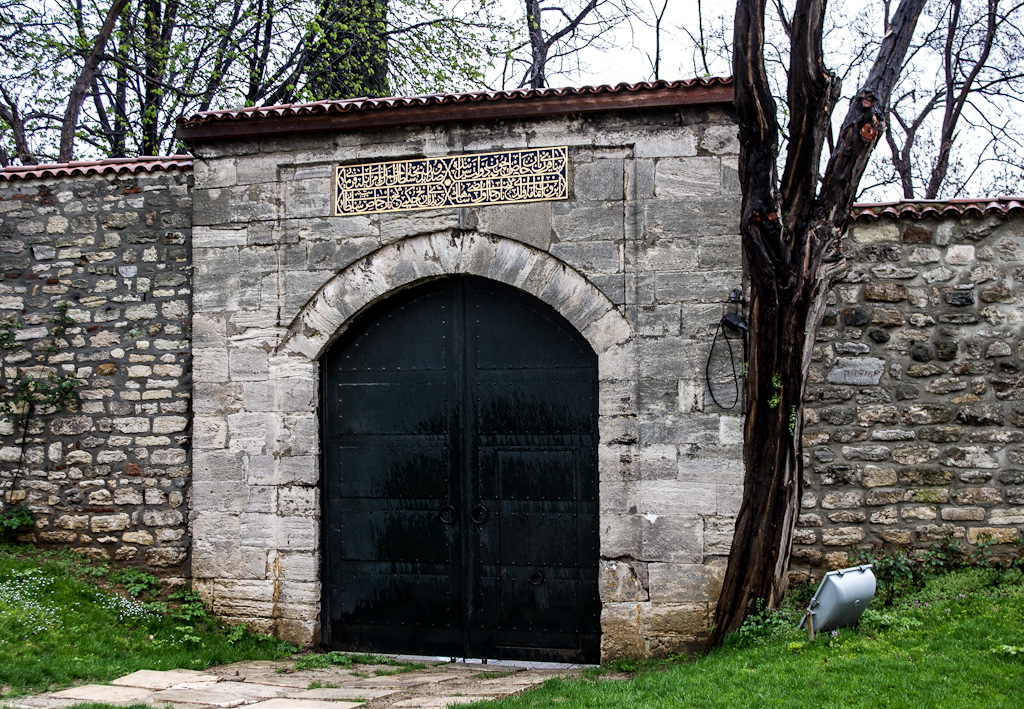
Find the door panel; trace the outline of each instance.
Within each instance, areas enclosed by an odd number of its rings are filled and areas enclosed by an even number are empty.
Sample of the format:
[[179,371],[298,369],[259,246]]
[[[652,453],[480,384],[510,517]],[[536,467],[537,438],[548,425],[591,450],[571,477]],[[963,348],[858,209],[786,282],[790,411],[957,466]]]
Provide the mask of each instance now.
[[597,590],[596,355],[574,329],[548,306],[509,287],[480,279],[456,278],[431,282],[396,296],[366,313],[324,358],[325,643],[335,648],[465,656],[595,661],[598,656],[600,607]]

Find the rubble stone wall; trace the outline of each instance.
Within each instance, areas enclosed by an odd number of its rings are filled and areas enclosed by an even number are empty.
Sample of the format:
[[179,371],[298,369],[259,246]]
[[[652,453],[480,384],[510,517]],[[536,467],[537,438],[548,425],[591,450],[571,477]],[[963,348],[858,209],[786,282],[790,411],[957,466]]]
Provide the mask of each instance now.
[[875,221],[854,223],[845,242],[851,272],[834,290],[831,306],[819,335],[808,385],[804,437],[806,491],[795,541],[793,572],[798,580],[844,564],[852,546],[922,547],[949,536],[969,545],[987,537],[1002,545],[1014,541],[1024,525],[1024,291],[1024,215],[1015,214]]
[[[189,543],[187,513],[190,490],[190,457],[191,171],[175,170],[163,173],[20,179],[0,183],[0,318],[20,321],[12,346],[0,352],[7,385],[30,374],[45,381],[50,374],[78,379],[77,401],[63,412],[33,411],[22,443],[23,416],[0,422],[0,513],[13,504],[27,504],[36,519],[35,529],[21,536],[27,541],[77,548],[88,555],[146,569],[170,577],[187,576]],[[61,338],[53,338],[54,318],[61,303],[66,303],[69,322]]]

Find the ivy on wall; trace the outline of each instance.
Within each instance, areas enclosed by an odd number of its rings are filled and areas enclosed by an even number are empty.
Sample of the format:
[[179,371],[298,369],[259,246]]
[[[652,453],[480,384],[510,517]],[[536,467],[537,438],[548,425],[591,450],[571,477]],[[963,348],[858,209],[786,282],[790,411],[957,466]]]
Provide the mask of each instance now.
[[[26,360],[24,350],[20,349],[17,333],[25,325],[16,316],[0,320],[0,414],[4,420],[16,426],[21,432],[21,450],[14,477],[24,473],[28,433],[33,417],[44,416],[73,407],[78,400],[76,388],[84,383],[71,374],[59,375],[43,364],[48,355],[41,354],[29,359],[40,363],[34,366],[18,366]],[[55,306],[55,312],[49,321],[52,325],[48,338],[40,348],[46,353],[58,354],[69,345],[65,337],[66,328],[72,321],[67,314],[69,303],[63,301]],[[32,525],[32,515],[25,505],[8,504],[0,514],[0,540],[12,537],[21,529]],[[11,357],[14,351],[20,352],[17,357]]]

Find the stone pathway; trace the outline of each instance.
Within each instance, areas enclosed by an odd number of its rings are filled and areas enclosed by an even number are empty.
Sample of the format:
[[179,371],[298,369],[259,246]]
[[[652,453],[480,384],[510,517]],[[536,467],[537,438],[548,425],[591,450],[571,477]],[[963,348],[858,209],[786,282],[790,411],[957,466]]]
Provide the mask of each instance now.
[[118,705],[141,703],[174,709],[224,709],[244,706],[248,709],[375,709],[403,708],[442,709],[450,706],[513,695],[553,677],[574,673],[579,667],[549,663],[478,662],[439,662],[435,659],[398,656],[400,660],[416,661],[431,665],[426,669],[390,674],[400,668],[383,665],[356,665],[345,668],[294,670],[295,661],[267,661],[245,662],[211,668],[204,671],[182,670],[161,671],[141,670],[117,679],[109,685],[85,685],[52,693],[2,700],[1,705],[18,709],[55,709],[85,702],[101,702]]

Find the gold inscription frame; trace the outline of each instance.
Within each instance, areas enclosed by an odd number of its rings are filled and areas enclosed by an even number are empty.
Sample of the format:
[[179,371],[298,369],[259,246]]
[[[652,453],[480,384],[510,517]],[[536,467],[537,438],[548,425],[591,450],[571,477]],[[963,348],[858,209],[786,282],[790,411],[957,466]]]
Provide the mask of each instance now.
[[435,158],[340,165],[335,169],[334,216],[344,216],[474,206],[525,203],[568,199],[568,146],[468,154]]

